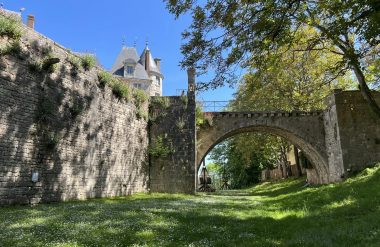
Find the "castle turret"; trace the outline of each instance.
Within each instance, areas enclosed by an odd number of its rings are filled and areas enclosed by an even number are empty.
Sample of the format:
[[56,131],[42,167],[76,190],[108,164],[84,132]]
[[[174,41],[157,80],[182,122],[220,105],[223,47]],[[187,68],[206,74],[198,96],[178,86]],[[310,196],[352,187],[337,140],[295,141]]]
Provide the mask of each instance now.
[[161,72],[161,60],[158,58],[153,59],[151,52],[148,46],[146,44],[146,46],[142,54],[141,54],[139,63],[143,65],[149,77],[152,81],[151,90],[151,95],[160,96],[162,95],[162,82],[164,78]]
[[122,49],[119,54],[111,70],[112,74],[121,78],[125,80],[130,86],[144,90],[151,96],[162,96],[162,85],[163,75],[161,74],[160,67],[161,66],[160,62],[161,60],[157,58],[153,59],[153,58],[149,49],[147,45],[139,58],[137,51],[135,47],[127,47],[123,45]]

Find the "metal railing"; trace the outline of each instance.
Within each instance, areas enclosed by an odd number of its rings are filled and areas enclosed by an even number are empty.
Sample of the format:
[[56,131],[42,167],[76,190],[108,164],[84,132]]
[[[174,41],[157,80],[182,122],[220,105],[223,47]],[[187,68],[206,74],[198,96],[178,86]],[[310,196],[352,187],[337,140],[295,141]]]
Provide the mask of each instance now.
[[215,112],[228,111],[231,101],[197,101],[197,106],[201,107],[201,108],[203,112]]

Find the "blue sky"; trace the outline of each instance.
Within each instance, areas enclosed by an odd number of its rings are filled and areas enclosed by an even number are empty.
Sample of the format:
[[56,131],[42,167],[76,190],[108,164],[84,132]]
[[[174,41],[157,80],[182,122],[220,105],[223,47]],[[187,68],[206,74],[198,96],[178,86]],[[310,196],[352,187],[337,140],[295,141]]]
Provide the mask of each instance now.
[[[138,52],[142,53],[147,37],[153,57],[160,57],[162,61],[162,71],[165,77],[163,95],[175,95],[177,89],[187,88],[187,74],[178,65],[182,57],[180,52],[181,40],[181,33],[191,22],[190,16],[184,16],[176,20],[165,8],[165,4],[160,0],[110,0],[106,1],[82,0],[66,0],[62,1],[42,0],[0,0],[6,9],[17,11],[22,7],[26,9],[23,13],[24,22],[28,14],[34,14],[36,19],[35,30],[74,51],[85,52],[94,52],[103,66],[107,69],[111,67],[122,45],[123,36],[127,46],[133,46],[136,39]],[[217,90],[199,93],[198,99],[205,100],[229,100],[234,90],[228,87],[224,87]]]

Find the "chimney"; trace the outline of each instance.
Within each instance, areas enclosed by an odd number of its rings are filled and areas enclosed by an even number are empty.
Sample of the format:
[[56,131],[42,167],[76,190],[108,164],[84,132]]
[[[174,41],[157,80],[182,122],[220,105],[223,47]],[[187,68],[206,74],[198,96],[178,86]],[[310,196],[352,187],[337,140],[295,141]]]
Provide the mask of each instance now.
[[150,50],[148,49],[146,49],[145,54],[145,69],[147,72],[148,74],[150,70]]
[[160,65],[161,59],[159,58],[155,58],[154,60],[157,66],[158,70],[162,69],[160,67]]
[[34,29],[35,19],[36,18],[32,15],[28,15],[27,20],[27,27],[28,27],[32,29]]

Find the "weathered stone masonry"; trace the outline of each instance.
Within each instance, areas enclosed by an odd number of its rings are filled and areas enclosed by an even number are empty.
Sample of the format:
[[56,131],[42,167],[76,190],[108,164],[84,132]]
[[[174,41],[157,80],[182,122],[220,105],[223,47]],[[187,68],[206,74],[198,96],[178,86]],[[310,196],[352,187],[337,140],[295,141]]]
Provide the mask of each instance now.
[[[58,201],[70,199],[78,199],[127,195],[136,192],[147,191],[148,181],[148,168],[147,149],[148,143],[147,120],[137,118],[137,108],[132,104],[116,98],[108,87],[102,88],[98,86],[97,67],[86,72],[82,70],[77,73],[67,59],[69,52],[49,39],[27,28],[21,42],[24,51],[22,57],[9,55],[0,58],[0,204],[19,204]],[[51,47],[51,53],[61,61],[53,74],[41,73],[35,74],[31,72],[30,61],[39,58],[44,49]],[[32,173],[38,173],[38,182],[32,182]],[[144,105],[142,110],[148,112],[148,106]],[[4,38],[1,42],[7,42]]]
[[[196,134],[195,121],[195,106],[194,83],[194,71],[189,69],[189,88],[187,96],[167,97],[153,97],[151,107],[150,114],[153,118],[150,125],[150,138],[151,146],[153,149],[157,138],[162,138],[164,146],[170,149],[168,154],[163,157],[151,157],[150,162],[150,192],[163,192],[174,193],[178,192],[185,193],[195,193],[195,156],[196,152],[195,147]],[[170,104],[154,104],[155,101],[162,101],[166,99]]]
[[[255,131],[265,132],[282,136],[300,148],[314,165],[314,171],[317,178],[315,183],[329,183],[339,181],[353,173],[380,161],[380,120],[371,110],[361,95],[359,91],[345,91],[337,90],[326,99],[327,107],[324,111],[306,112],[294,112],[290,113],[284,112],[214,112],[204,113],[214,120],[212,126],[204,126],[197,132],[197,164],[199,165],[210,150],[218,143],[231,136],[241,133]],[[380,92],[373,92],[374,99],[380,103]]]

